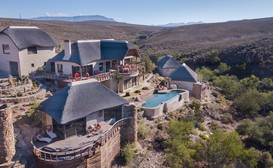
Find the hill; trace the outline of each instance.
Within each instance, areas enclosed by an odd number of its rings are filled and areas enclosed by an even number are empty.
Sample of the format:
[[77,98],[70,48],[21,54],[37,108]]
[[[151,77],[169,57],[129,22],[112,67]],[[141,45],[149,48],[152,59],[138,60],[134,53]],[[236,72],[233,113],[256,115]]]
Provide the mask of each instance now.
[[83,39],[81,40],[88,39],[123,39],[132,42],[137,38],[135,37],[144,34],[149,34],[153,32],[159,31],[161,28],[153,26],[147,26],[130,24],[117,22],[103,21],[95,21],[75,22],[53,21],[40,21],[28,20],[10,19],[0,18],[0,30],[12,25],[15,26],[36,26],[48,33],[56,42],[57,44],[62,45],[64,39],[69,39],[73,41],[76,40]]
[[196,51],[204,49],[213,48],[224,48],[226,47],[257,40],[264,38],[273,37],[273,18],[267,18],[263,19],[246,20],[238,21],[233,21],[221,23],[201,24],[197,25],[193,25],[162,29],[161,31],[155,33],[149,34],[144,38],[137,42],[141,48],[145,50],[159,50],[166,53],[172,50],[184,52],[189,52]]
[[73,22],[90,21],[94,20],[105,21],[109,21],[114,22],[116,21],[112,18],[108,18],[104,16],[98,15],[82,15],[80,16],[51,16],[37,17],[30,19],[32,20],[36,20],[53,21],[66,21]]
[[4,19],[0,19],[0,30],[8,26],[13,25],[36,26],[47,32],[62,48],[63,39],[69,39],[73,41],[80,39],[123,39],[136,44],[139,48],[142,55],[150,55],[161,56],[164,54],[173,54],[179,60],[186,59],[188,64],[195,69],[198,66],[217,66],[217,64],[208,64],[206,61],[206,55],[213,50],[218,52],[221,61],[233,67],[246,63],[247,74],[253,73],[259,76],[273,76],[272,67],[273,69],[273,18],[268,18],[248,20],[234,21],[219,23],[201,24],[167,28],[155,26],[139,25],[116,22],[106,21],[65,22],[63,21],[36,21],[32,20]]

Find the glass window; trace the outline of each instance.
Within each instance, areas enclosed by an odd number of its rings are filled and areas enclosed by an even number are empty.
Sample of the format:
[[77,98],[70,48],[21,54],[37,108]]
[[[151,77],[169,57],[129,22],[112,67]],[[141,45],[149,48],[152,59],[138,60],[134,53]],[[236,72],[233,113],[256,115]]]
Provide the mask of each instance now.
[[63,65],[61,64],[57,64],[57,67],[58,73],[62,73],[63,71]]
[[107,61],[106,64],[106,71],[108,72],[111,68],[111,66],[110,61]]
[[112,118],[115,118],[116,121],[120,119],[121,119],[122,110],[122,106],[120,106],[116,107],[107,109],[104,110],[104,121],[106,121]]
[[10,54],[10,49],[8,44],[2,44],[3,52],[3,54]]
[[34,63],[33,64],[32,62],[31,67],[34,67]]
[[29,47],[27,48],[28,54],[37,54],[37,47]]
[[99,71],[103,71],[103,63],[99,63]]

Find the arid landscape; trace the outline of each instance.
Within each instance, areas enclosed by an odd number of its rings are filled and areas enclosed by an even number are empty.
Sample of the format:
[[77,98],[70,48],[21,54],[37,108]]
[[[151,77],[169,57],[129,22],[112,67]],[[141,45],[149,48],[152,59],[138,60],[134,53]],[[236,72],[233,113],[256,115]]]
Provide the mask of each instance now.
[[[46,21],[0,18],[0,30],[10,26],[36,26],[47,33],[57,43],[56,52],[64,50],[64,39],[73,41],[91,39],[107,39],[126,40],[135,47],[141,56],[140,62],[145,62],[145,66],[134,70],[139,78],[135,78],[135,85],[119,94],[119,82],[127,78],[119,75],[133,75],[132,66],[120,65],[122,69],[115,70],[115,74],[107,72],[95,74],[90,78],[103,79],[104,85],[110,85],[107,80],[115,80],[117,89],[117,96],[135,104],[134,114],[130,114],[130,123],[134,123],[133,127],[135,132],[127,131],[139,141],[133,145],[129,143],[122,145],[121,139],[131,137],[123,135],[126,125],[108,125],[110,133],[104,132],[105,139],[100,138],[100,145],[95,144],[88,149],[88,153],[77,153],[79,149],[75,149],[73,156],[68,149],[57,159],[57,154],[62,150],[54,151],[47,161],[52,162],[52,156],[56,155],[56,163],[60,157],[65,165],[77,157],[84,155],[87,160],[81,163],[96,165],[99,162],[92,162],[98,155],[103,161],[103,150],[108,151],[106,147],[112,152],[116,150],[121,152],[111,163],[113,167],[135,167],[150,168],[164,167],[273,167],[273,147],[272,143],[273,99],[273,18],[267,18],[189,25],[174,27],[165,27],[130,24],[121,22],[99,21],[67,22],[63,21]],[[41,125],[36,112],[42,112],[39,102],[54,96],[62,87],[55,86],[57,79],[42,78],[45,71],[35,74],[31,78],[35,81],[35,85],[9,96],[13,99],[22,97],[42,88],[46,96],[42,97],[39,101],[11,102],[13,109],[13,119],[15,131],[17,152],[15,156],[21,163],[32,168],[38,167],[32,155],[33,138],[29,131],[37,131]],[[159,71],[154,64],[166,55],[172,55],[174,60],[178,62],[179,66],[188,67],[187,72],[200,87],[200,98],[195,98],[190,92],[190,98],[186,99],[183,106],[152,119],[144,115],[143,104],[150,95],[155,94],[154,90],[163,92],[174,90],[171,85],[172,78],[158,75]],[[25,85],[18,79],[10,78],[1,82],[10,88],[14,87],[12,80],[20,87]],[[70,75],[69,82],[88,79],[91,75],[83,77]],[[76,123],[85,130],[87,126],[84,120]],[[46,162],[47,156],[35,153],[42,160]],[[59,81],[63,80],[60,71]],[[9,97],[1,93],[4,99]],[[70,158],[65,157],[68,151]],[[128,70],[128,74],[124,74],[124,70]],[[24,150],[29,150],[24,156]],[[75,127],[72,123],[68,126]],[[114,141],[119,138],[120,142]],[[8,90],[3,85],[3,89]],[[71,94],[67,90],[67,95]]]

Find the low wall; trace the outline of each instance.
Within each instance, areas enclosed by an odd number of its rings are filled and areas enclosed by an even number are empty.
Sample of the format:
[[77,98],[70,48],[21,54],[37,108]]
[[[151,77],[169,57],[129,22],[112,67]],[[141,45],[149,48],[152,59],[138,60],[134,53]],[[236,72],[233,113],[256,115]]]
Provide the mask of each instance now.
[[173,111],[174,111],[183,106],[185,102],[189,100],[189,91],[183,90],[185,92],[180,93],[176,96],[167,101],[163,102],[157,106],[155,107],[145,107],[141,108],[144,110],[144,115],[149,118],[153,118],[158,117],[162,115],[164,114],[162,113],[167,113]]
[[10,98],[0,98],[0,103],[4,103],[2,104],[9,103],[24,103],[34,101],[38,99],[44,99],[46,94],[46,90],[44,89],[39,90],[36,94],[20,97]]

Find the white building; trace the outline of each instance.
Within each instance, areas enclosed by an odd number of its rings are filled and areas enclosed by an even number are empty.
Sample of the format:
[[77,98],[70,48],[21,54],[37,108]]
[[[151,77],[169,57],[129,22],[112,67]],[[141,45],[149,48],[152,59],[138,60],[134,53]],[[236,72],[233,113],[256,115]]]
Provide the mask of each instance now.
[[191,92],[193,89],[194,83],[195,85],[198,81],[197,80],[197,74],[190,68],[184,63],[182,65],[173,72],[172,72],[170,76],[172,85],[173,84],[175,84],[180,88],[182,88],[187,90]]
[[194,83],[195,85],[198,81],[197,80],[197,74],[189,67],[184,63],[182,65],[170,55],[168,55],[163,58],[157,63],[159,74],[165,77],[170,77],[171,79],[171,84],[175,84],[179,87],[177,88],[182,88],[187,90],[191,93],[193,89]]
[[36,27],[31,27],[25,26],[21,27],[17,26],[11,26],[6,28],[0,32],[0,76],[3,76],[9,74],[13,76],[26,76],[30,73],[36,71],[40,67],[46,66],[47,61],[56,55],[55,50],[56,43],[52,39],[48,34]]
[[175,59],[170,55],[168,55],[164,57],[157,63],[157,68],[160,74],[165,77],[169,77],[171,73],[175,71],[177,68],[181,66],[181,64]]
[[[108,39],[106,40],[79,40],[73,43],[68,40],[64,40],[64,51],[61,52],[52,59],[49,64],[51,65],[51,73],[53,73],[60,77],[64,78],[68,77],[77,80],[88,78],[88,77],[103,78],[102,83],[108,87],[115,91],[123,92],[131,87],[136,86],[139,82],[139,68],[140,58],[138,51],[130,45],[129,45],[127,41],[119,40]],[[111,74],[119,73],[121,77],[120,81],[116,81],[116,80],[112,78],[106,78]]]

